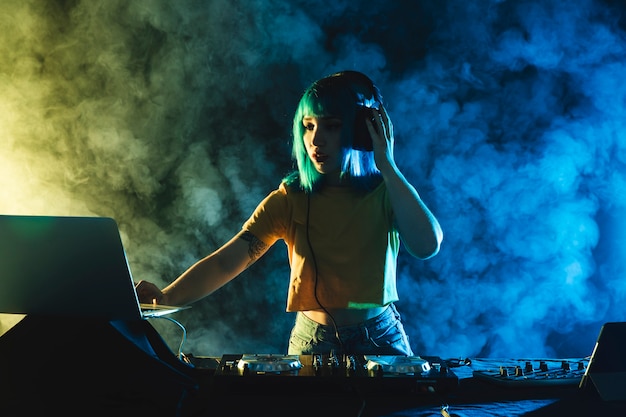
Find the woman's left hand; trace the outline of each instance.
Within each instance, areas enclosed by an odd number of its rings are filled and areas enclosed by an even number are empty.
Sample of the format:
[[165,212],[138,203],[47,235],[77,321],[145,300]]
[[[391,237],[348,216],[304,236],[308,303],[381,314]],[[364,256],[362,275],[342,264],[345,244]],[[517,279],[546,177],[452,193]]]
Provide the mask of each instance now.
[[380,109],[372,109],[372,116],[366,123],[368,130],[372,139],[374,156],[376,166],[382,171],[387,167],[391,167],[394,163],[393,150],[394,144],[393,125],[385,108],[381,104]]

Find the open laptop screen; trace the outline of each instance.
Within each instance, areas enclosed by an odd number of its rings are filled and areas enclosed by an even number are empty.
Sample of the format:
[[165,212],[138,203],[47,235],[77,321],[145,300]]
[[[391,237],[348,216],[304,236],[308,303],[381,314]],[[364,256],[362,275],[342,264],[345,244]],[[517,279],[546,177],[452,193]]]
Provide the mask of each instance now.
[[132,277],[121,240],[117,224],[111,217],[87,217],[0,215],[0,313],[16,313],[20,314],[95,317],[111,320],[140,319],[141,315]]

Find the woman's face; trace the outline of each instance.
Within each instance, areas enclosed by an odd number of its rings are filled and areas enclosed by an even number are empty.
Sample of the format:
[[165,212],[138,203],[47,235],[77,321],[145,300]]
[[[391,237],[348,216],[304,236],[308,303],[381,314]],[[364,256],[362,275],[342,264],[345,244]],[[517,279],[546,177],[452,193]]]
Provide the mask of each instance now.
[[302,120],[305,130],[303,138],[308,155],[317,171],[322,174],[330,176],[326,179],[332,181],[338,181],[341,170],[342,158],[341,142],[342,120],[336,117],[325,117],[305,116]]

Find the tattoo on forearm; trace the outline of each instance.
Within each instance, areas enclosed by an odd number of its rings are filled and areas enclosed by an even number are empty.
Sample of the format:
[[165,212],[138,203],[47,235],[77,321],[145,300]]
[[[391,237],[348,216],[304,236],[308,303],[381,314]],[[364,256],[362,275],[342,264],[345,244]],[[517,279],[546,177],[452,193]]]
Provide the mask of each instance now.
[[255,236],[251,232],[245,231],[239,236],[244,240],[248,242],[248,253],[250,257],[252,262],[258,259],[265,251],[268,245],[261,241]]

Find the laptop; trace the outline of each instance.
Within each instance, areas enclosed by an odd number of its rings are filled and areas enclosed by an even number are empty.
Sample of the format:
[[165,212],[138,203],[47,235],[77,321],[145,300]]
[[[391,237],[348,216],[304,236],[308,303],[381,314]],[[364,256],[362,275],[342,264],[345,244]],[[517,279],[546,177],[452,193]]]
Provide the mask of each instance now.
[[586,370],[580,382],[579,387],[583,389],[589,389],[593,386],[603,401],[626,401],[626,322],[606,322],[601,327],[593,352]]
[[189,307],[167,306],[155,304],[140,304],[135,289],[133,279],[116,221],[109,217],[41,216],[24,215],[0,215],[0,313],[97,318],[109,320],[128,320],[147,319],[173,313]]

